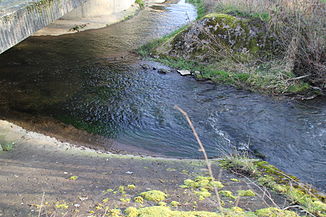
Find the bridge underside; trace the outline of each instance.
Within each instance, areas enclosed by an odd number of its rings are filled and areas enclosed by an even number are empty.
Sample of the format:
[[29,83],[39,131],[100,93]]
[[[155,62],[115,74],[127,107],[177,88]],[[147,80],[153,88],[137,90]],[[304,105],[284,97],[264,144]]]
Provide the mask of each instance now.
[[70,19],[94,16],[122,11],[133,5],[134,0],[0,0],[0,53],[2,53],[26,38],[32,35],[37,31],[47,26],[54,21],[60,18],[69,12],[71,12],[71,14],[66,15],[66,19]]

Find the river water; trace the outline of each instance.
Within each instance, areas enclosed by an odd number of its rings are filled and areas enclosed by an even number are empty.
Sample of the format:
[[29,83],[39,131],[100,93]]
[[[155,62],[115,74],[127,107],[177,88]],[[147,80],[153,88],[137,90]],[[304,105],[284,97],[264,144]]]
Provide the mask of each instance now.
[[[13,112],[22,114],[50,116],[83,129],[103,135],[120,143],[170,157],[199,158],[198,146],[186,122],[180,113],[174,109],[174,105],[178,105],[188,112],[211,157],[223,156],[237,149],[256,151],[265,156],[266,160],[289,173],[326,191],[326,99],[322,98],[304,102],[287,99],[276,99],[226,86],[197,81],[191,77],[181,77],[175,72],[160,75],[155,69],[168,68],[158,63],[142,60],[132,51],[154,38],[160,37],[195,19],[196,11],[192,6],[181,1],[177,4],[167,4],[147,8],[130,20],[101,29],[54,37],[31,37],[0,56],[0,110],[2,118],[9,117]],[[144,64],[151,67],[144,70]]]

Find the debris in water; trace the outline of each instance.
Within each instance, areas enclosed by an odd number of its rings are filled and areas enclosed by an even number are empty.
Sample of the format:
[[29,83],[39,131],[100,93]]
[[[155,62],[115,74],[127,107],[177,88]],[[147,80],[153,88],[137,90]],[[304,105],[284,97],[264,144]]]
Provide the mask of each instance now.
[[191,75],[191,72],[188,70],[177,70],[178,73],[183,76],[187,75]]

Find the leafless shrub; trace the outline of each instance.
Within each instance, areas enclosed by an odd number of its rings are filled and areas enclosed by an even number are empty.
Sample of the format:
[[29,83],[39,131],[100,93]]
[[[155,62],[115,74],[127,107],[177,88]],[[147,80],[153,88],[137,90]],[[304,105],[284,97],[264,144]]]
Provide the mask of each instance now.
[[[278,40],[281,44],[285,60],[289,69],[298,76],[305,76],[304,79],[321,88],[326,88],[326,3],[322,0],[219,0],[215,2],[217,11],[222,11],[226,9],[234,10],[238,10],[246,14],[268,15],[269,19],[269,29],[276,33]],[[213,0],[204,0],[208,2]]]

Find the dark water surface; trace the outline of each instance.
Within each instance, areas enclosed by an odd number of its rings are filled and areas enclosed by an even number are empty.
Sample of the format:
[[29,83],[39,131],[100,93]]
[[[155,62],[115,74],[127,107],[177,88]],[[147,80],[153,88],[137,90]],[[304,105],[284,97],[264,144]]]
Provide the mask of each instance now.
[[[152,39],[167,34],[196,17],[195,9],[190,5],[182,3],[148,8],[132,19],[103,29],[56,37],[31,37],[0,56],[0,109],[2,118],[14,111],[31,115],[47,115],[90,131],[104,135],[121,143],[138,147],[167,156],[193,158],[201,157],[196,143],[188,126],[182,115],[172,107],[177,104],[189,113],[211,157],[221,156],[235,149],[246,149],[255,150],[265,155],[267,161],[292,174],[325,190],[326,189],[326,102],[324,98],[303,102],[288,100],[278,100],[222,85],[217,85],[196,81],[190,77],[181,77],[177,73],[159,74],[152,67],[166,68],[158,63],[142,61],[130,51]],[[143,64],[150,65],[152,69],[142,69]]]

